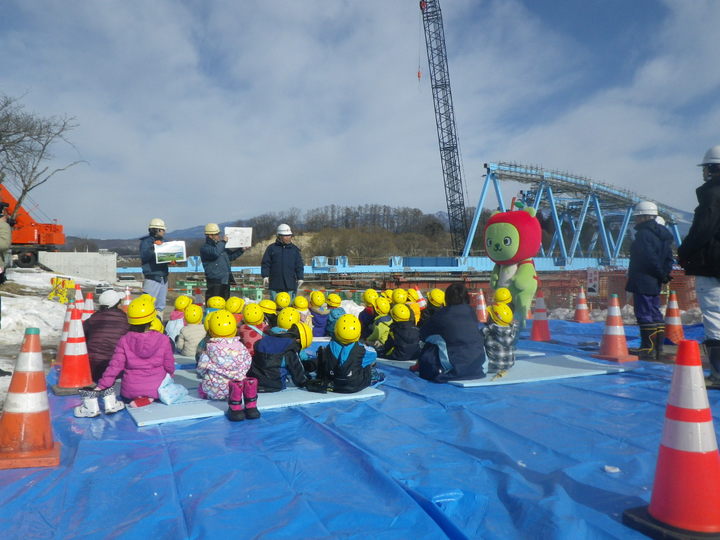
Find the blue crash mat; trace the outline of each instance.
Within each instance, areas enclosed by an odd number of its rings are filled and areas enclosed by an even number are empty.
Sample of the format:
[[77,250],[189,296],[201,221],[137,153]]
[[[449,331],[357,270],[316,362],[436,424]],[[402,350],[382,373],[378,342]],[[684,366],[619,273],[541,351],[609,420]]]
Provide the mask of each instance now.
[[513,367],[503,373],[497,374],[490,373],[485,378],[469,380],[450,381],[450,384],[466,388],[471,387],[502,385],[552,380],[622,372],[628,369],[628,364],[623,364],[623,367],[591,361],[571,355],[553,355],[522,359],[517,359]]
[[[224,401],[214,401],[200,398],[197,392],[199,382],[195,370],[177,370],[173,380],[189,389],[189,395],[182,402],[169,405],[158,402],[140,408],[126,408],[138,427],[195,419],[212,417],[224,415],[228,404]],[[296,388],[288,388],[279,392],[258,394],[257,406],[260,411],[265,411],[302,405],[340,401],[369,399],[375,397],[380,397],[385,394],[376,388],[368,388],[353,394],[337,394],[332,392],[325,394],[315,393]]]

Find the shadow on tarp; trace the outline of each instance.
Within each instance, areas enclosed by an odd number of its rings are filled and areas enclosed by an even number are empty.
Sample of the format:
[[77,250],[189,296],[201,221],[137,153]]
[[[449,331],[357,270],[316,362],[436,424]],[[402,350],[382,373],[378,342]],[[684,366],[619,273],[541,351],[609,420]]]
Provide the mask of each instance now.
[[[222,417],[138,429],[126,412],[92,419],[75,419],[71,413],[79,398],[50,396],[56,438],[63,444],[60,468],[0,471],[0,527],[6,537],[59,538],[208,538],[217,536],[279,538],[590,538],[645,538],[620,524],[623,510],[649,502],[672,369],[668,365],[640,363],[638,369],[624,373],[555,381],[468,389],[430,383],[405,370],[386,368],[385,398],[266,412],[259,420],[231,423]],[[559,336],[575,336],[592,326],[551,320],[551,328]],[[587,357],[571,347],[522,341],[520,346]],[[720,392],[709,394],[716,419]],[[619,467],[620,473],[606,473],[605,465]]]

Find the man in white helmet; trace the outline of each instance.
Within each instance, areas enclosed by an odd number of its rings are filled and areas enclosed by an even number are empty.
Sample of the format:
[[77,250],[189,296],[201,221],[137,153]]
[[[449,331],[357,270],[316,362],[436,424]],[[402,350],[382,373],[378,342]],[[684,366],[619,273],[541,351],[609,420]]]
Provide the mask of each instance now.
[[221,236],[219,224],[209,222],[205,227],[206,243],[200,248],[200,256],[205,271],[207,287],[205,301],[213,296],[219,296],[227,300],[230,294],[230,285],[235,283],[231,268],[230,262],[244,253],[245,248],[229,249],[225,247],[228,240],[227,236]]
[[162,245],[166,228],[165,222],[159,218],[154,218],[150,220],[148,227],[148,235],[141,239],[139,248],[144,279],[143,286],[143,292],[147,293],[155,298],[155,305],[158,312],[161,316],[165,306],[168,287],[168,277],[169,273],[168,264],[157,264],[155,254],[154,245]]
[[695,209],[692,225],[678,250],[679,263],[685,270],[685,274],[695,276],[696,293],[703,315],[704,330],[706,338],[704,342],[708,355],[712,372],[706,381],[708,388],[720,389],[720,145],[710,148],[706,153],[701,164],[704,183],[695,190],[699,205]]
[[658,216],[658,206],[650,201],[641,201],[636,205],[633,213],[635,221],[635,237],[631,245],[627,284],[625,290],[633,293],[634,307],[635,314],[640,331],[641,342],[639,347],[631,350],[631,354],[637,354],[643,360],[660,360],[663,347],[665,327],[663,315],[660,311],[660,294],[663,284],[669,282],[673,264],[672,243],[672,234],[655,220]]
[[302,286],[304,275],[304,264],[300,250],[292,241],[293,235],[290,225],[282,223],[278,226],[276,232],[276,241],[267,247],[263,256],[261,264],[261,274],[263,278],[263,286],[269,288],[272,300],[280,292],[287,292],[293,297],[298,289]]

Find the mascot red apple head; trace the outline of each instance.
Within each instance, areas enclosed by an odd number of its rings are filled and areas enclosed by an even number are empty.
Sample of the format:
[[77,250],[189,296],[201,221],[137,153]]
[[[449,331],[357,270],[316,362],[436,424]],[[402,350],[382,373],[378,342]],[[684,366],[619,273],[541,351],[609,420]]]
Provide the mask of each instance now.
[[535,216],[536,210],[530,206],[520,210],[514,210],[495,214],[491,216],[486,225],[484,232],[484,244],[489,258],[499,265],[511,265],[535,256],[541,245],[541,228],[539,222]]

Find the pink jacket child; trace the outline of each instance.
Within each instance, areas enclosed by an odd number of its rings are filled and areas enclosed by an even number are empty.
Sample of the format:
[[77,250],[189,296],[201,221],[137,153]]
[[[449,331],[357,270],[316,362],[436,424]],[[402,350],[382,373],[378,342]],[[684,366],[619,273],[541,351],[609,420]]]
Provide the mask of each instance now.
[[122,373],[121,390],[121,395],[128,400],[135,400],[139,398],[150,398],[149,402],[159,398],[158,389],[166,374],[173,375],[175,370],[175,364],[170,342],[165,335],[154,331],[138,332],[131,331],[120,338],[107,368],[98,382],[98,388],[103,389],[113,386],[118,375]]
[[228,398],[229,389],[228,383],[233,380],[240,381],[244,380],[252,362],[252,357],[238,336],[228,338],[210,338],[207,343],[207,348],[200,357],[197,367],[197,373],[203,378],[198,389],[200,397],[215,400],[224,400]]

